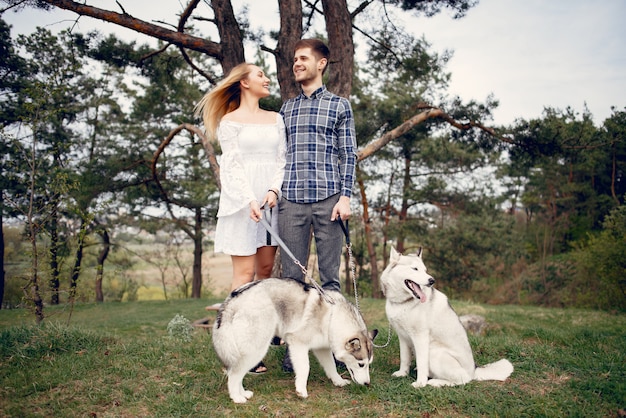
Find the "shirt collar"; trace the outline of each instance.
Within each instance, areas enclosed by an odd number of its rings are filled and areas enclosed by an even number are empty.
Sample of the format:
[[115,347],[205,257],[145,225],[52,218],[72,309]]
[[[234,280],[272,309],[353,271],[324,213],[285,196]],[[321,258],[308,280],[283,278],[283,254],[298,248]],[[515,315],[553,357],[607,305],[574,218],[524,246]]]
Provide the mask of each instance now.
[[327,90],[325,85],[323,85],[317,89],[312,93],[310,97],[307,97],[302,90],[300,94],[303,98],[314,99],[320,99],[325,94]]

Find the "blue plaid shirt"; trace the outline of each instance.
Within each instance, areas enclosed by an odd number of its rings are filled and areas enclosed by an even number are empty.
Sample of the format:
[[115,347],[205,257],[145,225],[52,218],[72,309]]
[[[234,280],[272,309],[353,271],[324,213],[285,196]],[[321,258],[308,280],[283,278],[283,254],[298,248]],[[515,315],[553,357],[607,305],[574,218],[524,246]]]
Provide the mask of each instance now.
[[353,114],[349,101],[328,91],[323,85],[308,97],[301,92],[297,97],[287,100],[283,105],[280,111],[286,125],[287,141],[285,176],[282,188],[282,194],[287,200],[298,203],[315,203],[340,192],[342,196],[351,196],[355,178],[356,158],[356,139]]

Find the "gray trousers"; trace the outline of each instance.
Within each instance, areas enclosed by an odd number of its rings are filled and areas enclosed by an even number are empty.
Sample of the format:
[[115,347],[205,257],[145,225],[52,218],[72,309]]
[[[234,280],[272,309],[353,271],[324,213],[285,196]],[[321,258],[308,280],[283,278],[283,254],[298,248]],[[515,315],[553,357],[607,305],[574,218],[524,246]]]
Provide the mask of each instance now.
[[[279,205],[279,235],[289,249],[303,266],[307,267],[308,253],[308,247],[311,225],[313,230],[318,258],[318,265],[322,287],[329,290],[340,290],[339,271],[341,260],[344,234],[340,224],[330,220],[332,210],[341,195],[337,194],[319,202],[304,204],[295,203],[282,198]],[[283,276],[300,280],[306,279],[301,270],[287,254],[282,252],[281,257]]]

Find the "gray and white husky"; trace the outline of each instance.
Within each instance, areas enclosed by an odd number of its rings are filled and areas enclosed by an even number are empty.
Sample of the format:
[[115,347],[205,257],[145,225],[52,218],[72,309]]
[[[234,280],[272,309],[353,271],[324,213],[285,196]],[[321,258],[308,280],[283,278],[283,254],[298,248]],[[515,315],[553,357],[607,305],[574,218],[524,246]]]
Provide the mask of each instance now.
[[513,365],[505,359],[480,367],[476,367],[466,331],[443,293],[433,288],[434,280],[428,273],[421,256],[421,248],[417,254],[408,256],[402,255],[392,247],[389,264],[381,275],[381,287],[386,299],[386,313],[391,325],[399,337],[400,349],[400,368],[392,376],[408,376],[413,352],[416,358],[417,380],[411,384],[417,389],[426,385],[439,386],[448,386],[464,384],[474,380],[506,380],[513,371]]
[[243,388],[243,379],[247,372],[264,358],[274,336],[280,337],[288,345],[295,376],[296,394],[306,399],[309,368],[309,350],[313,351],[326,374],[335,386],[344,386],[351,382],[339,376],[333,357],[344,363],[354,382],[365,385],[370,383],[369,366],[373,359],[372,340],[376,334],[369,335],[360,312],[337,291],[325,291],[324,296],[313,287],[292,279],[271,278],[252,282],[233,291],[221,306],[213,327],[213,345],[227,372],[229,394],[234,403],[245,403],[254,393]]

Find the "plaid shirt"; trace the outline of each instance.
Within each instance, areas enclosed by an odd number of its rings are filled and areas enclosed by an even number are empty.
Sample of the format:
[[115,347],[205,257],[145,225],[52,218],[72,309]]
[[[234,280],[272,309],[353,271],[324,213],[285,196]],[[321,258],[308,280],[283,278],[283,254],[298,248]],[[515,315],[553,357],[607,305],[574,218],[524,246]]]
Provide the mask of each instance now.
[[328,91],[324,85],[308,97],[302,93],[296,97],[285,102],[280,111],[286,124],[287,142],[285,176],[282,188],[282,194],[288,200],[298,203],[311,203],[321,201],[337,193],[350,198],[355,179],[356,157],[356,139],[353,114],[349,101]]

